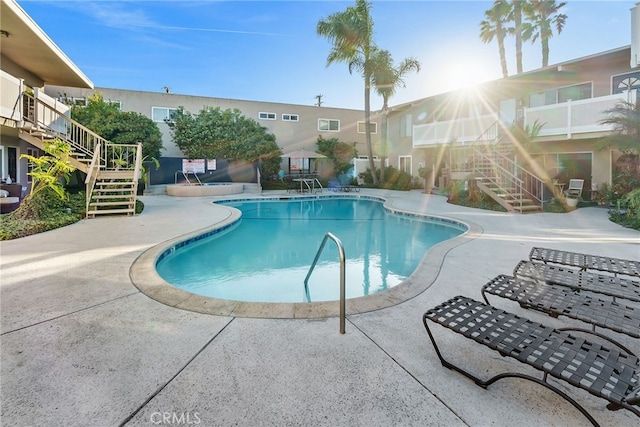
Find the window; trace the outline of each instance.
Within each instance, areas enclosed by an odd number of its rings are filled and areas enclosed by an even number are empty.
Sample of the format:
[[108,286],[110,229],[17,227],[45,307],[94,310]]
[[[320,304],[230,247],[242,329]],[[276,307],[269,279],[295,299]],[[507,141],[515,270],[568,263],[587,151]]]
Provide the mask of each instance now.
[[298,122],[299,120],[299,116],[296,114],[282,114],[282,120],[285,121],[291,121]]
[[73,100],[73,105],[76,106],[81,106],[83,107],[87,105],[87,101],[86,98],[82,97],[74,97]]
[[121,101],[117,101],[107,100],[105,102],[111,105],[116,105],[118,109],[118,110],[122,110],[122,106]]
[[259,119],[264,120],[276,120],[277,116],[276,113],[266,112],[259,112]]
[[163,107],[152,107],[152,120],[156,122],[161,122],[170,121],[177,110],[177,109],[173,108]]
[[412,156],[399,156],[399,170],[400,170],[407,173],[411,175],[412,173],[412,166],[411,159],[412,161]]
[[542,92],[531,94],[529,96],[529,105],[531,108],[565,102],[569,100],[574,101],[584,99],[588,99],[592,97],[592,83],[584,83],[555,89],[552,89]]
[[[34,167],[33,163],[29,161],[27,164],[27,182],[30,183],[33,181],[31,174],[32,171]],[[40,157],[40,153],[38,149],[31,148],[27,148],[27,153],[28,155],[36,158]]]
[[592,87],[591,83],[585,83],[558,89],[558,102],[566,102],[569,100],[575,101],[577,100],[588,99],[592,97]]
[[622,93],[626,91],[630,91],[635,89],[636,91],[640,92],[640,71],[639,71],[612,77],[612,94]]
[[[360,133],[366,133],[366,128],[365,124],[367,124],[363,121],[358,121],[357,124],[357,132]],[[377,123],[375,122],[371,122],[370,125],[370,129],[372,134],[377,134]]]
[[412,136],[412,114],[407,114],[400,117],[400,136],[403,137]]
[[320,131],[339,132],[340,130],[340,122],[339,120],[331,119],[318,119],[318,130]]

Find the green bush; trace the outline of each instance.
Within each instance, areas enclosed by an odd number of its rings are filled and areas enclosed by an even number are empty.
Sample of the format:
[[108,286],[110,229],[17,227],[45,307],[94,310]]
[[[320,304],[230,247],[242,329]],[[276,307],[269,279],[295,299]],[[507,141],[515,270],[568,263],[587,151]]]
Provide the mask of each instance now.
[[8,240],[23,237],[66,226],[78,221],[85,217],[85,198],[84,193],[73,194],[69,196],[68,200],[62,200],[52,189],[45,189],[30,197],[25,198],[17,210],[3,215],[0,224],[0,240]]
[[[9,240],[23,237],[63,227],[74,223],[84,218],[86,214],[86,200],[84,191],[70,194],[68,200],[63,200],[51,190],[47,189],[23,200],[19,209],[0,216],[0,240]],[[144,208],[143,202],[136,200],[136,214],[140,214]]]
[[[393,167],[392,165],[385,168],[385,181],[378,184],[379,188],[402,191],[408,191],[416,187],[415,179],[409,174]],[[373,181],[371,171],[368,167],[366,172],[360,173],[359,177],[363,179],[366,186],[373,187]],[[380,175],[378,170],[375,170],[376,176]]]

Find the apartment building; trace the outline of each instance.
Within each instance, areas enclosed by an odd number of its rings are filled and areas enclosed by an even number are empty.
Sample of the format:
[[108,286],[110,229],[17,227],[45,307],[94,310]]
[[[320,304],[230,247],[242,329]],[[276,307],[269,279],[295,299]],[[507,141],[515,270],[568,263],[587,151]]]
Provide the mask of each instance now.
[[[450,179],[477,178],[471,166],[475,152],[489,150],[497,147],[512,158],[511,172],[518,177],[518,167],[539,166],[538,173],[564,184],[570,179],[583,179],[586,196],[602,183],[611,183],[614,166],[621,153],[614,149],[599,149],[599,139],[613,130],[612,126],[600,123],[606,116],[603,112],[622,101],[634,103],[640,98],[640,2],[631,11],[631,45],[580,58],[476,86],[468,89],[445,93],[392,107],[388,117],[388,135],[391,163],[396,163],[415,175],[419,167],[428,167],[432,172],[427,184],[436,186]],[[539,131],[532,142],[521,151],[509,132],[516,123],[526,129]],[[537,195],[543,199],[550,197],[547,193]]]
[[[184,155],[172,140],[170,129],[166,122],[175,110],[181,107],[195,115],[205,107],[240,110],[244,116],[254,119],[269,132],[276,136],[276,143],[285,152],[303,149],[315,152],[318,136],[326,139],[336,138],[345,143],[353,143],[359,154],[366,155],[364,112],[359,110],[257,101],[230,99],[169,93],[164,90],[153,92],[105,88],[98,87],[94,89],[47,85],[45,89],[46,94],[64,104],[84,105],[95,92],[100,92],[105,100],[118,104],[121,110],[136,112],[152,119],[158,126],[163,136],[164,150],[160,159],[161,169],[151,173],[151,183],[156,184],[173,182],[176,170],[180,168]],[[375,145],[379,145],[380,136],[378,116],[374,115],[372,119],[372,140]]]
[[[68,114],[69,107],[45,95],[43,88],[49,84],[70,86],[89,89],[93,89],[93,83],[53,42],[14,0],[1,0],[0,5],[1,26],[0,33],[0,178],[29,186],[31,178],[27,175],[28,169],[27,161],[19,158],[23,154],[38,155],[42,152],[41,147],[32,144],[33,138],[28,129],[32,128],[28,115],[30,108],[32,113],[35,104],[30,101],[38,97],[42,103],[39,107],[43,113],[46,106],[63,115]],[[42,120],[53,125],[53,118],[42,115]]]

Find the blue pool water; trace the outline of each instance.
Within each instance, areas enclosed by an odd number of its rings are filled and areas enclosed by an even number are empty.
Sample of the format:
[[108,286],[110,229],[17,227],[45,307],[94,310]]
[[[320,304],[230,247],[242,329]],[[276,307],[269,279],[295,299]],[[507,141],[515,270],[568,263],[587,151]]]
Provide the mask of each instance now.
[[[466,229],[461,225],[450,222],[413,216],[391,214],[385,210],[381,201],[350,198],[328,198],[279,201],[248,201],[228,204],[242,210],[242,218],[237,226],[165,253],[156,266],[161,277],[172,285],[195,294],[224,299],[259,302],[305,302],[304,279],[326,233],[331,232],[342,241],[346,258],[346,288],[347,298],[369,295],[397,285],[412,273],[428,249],[435,244],[462,234]],[[339,255],[336,245],[329,239],[309,281],[310,301],[339,300]]]

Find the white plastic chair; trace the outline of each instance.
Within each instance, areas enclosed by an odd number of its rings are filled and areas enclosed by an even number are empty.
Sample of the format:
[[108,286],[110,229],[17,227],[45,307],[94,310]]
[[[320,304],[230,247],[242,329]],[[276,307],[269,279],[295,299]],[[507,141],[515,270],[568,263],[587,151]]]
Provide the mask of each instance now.
[[581,195],[583,190],[584,180],[582,179],[570,179],[568,188],[565,192],[565,196],[568,197],[575,197],[579,199],[582,199]]

